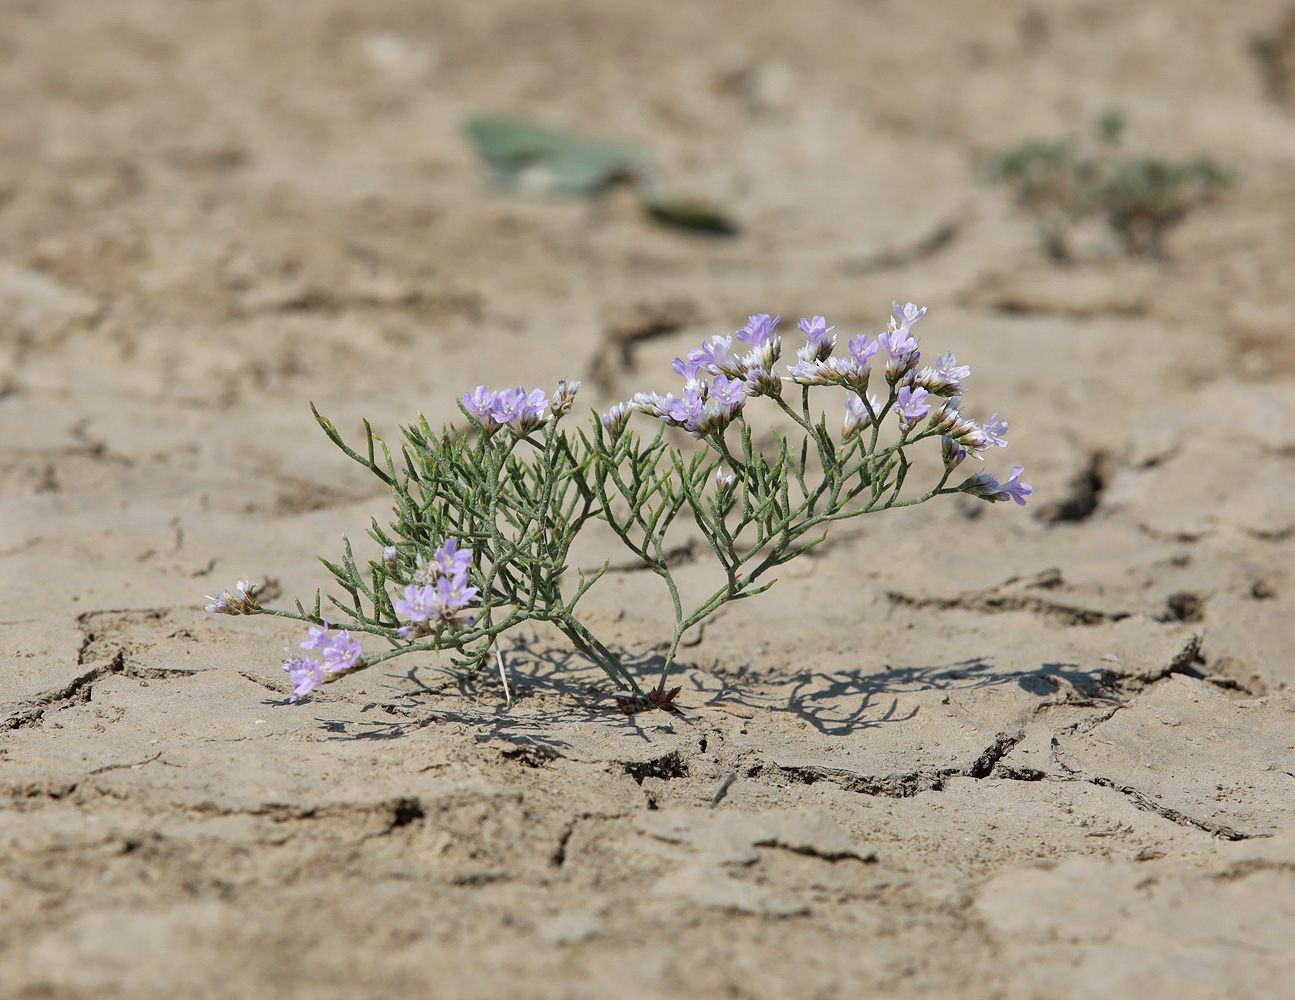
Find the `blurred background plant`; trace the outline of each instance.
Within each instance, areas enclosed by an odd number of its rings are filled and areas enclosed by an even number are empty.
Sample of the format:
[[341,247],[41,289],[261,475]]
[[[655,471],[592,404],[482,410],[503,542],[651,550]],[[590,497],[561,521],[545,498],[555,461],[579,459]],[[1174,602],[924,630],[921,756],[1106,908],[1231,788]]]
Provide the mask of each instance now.
[[1295,107],[1295,3],[1287,8],[1283,17],[1268,34],[1251,37],[1249,46],[1250,52],[1258,63],[1266,95],[1272,101],[1288,108]]
[[660,189],[648,153],[636,145],[603,138],[586,139],[569,134],[529,119],[487,115],[469,118],[463,127],[488,169],[492,180],[501,187],[592,197],[621,182],[633,187],[646,214],[661,224],[728,237],[737,234],[738,227],[720,208],[702,200],[667,194]]
[[1234,181],[1233,173],[1206,156],[1178,162],[1147,156],[1122,156],[1125,116],[1115,109],[1100,116],[1088,141],[1072,138],[1047,141],[1032,140],[993,155],[983,167],[987,181],[1008,185],[1019,204],[1034,214],[1046,252],[1056,261],[1073,261],[1072,235],[1077,224],[1092,218],[1103,218],[1126,254],[1163,257],[1165,234],[1195,208],[1213,199]]

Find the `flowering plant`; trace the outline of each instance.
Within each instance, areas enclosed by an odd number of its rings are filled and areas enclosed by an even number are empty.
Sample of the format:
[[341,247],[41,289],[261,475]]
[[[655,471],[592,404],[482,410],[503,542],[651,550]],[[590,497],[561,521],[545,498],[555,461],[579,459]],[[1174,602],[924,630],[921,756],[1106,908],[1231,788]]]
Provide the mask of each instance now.
[[[455,664],[472,670],[486,663],[502,633],[526,621],[549,622],[611,678],[625,712],[667,705],[678,690],[665,688],[684,635],[729,602],[757,595],[773,585],[768,572],[817,546],[832,522],[956,493],[1024,505],[1031,492],[1016,466],[1004,482],[983,470],[952,486],[948,482],[963,461],[1004,445],[1007,426],[995,414],[982,424],[962,414],[959,403],[970,370],[948,352],[924,367],[912,329],[926,309],[896,303],[887,329],[874,339],[856,335],[839,354],[834,330],[820,315],[799,322],[805,341],[781,376],[779,318],[758,314],[733,336],[715,336],[672,364],[684,381],[681,396],[639,392],[570,434],[561,423],[572,408],[580,382],[560,382],[551,400],[541,390],[477,388],[459,400],[468,426],[448,426],[436,433],[423,418],[405,429],[399,462],[365,422],[366,450],[359,453],[346,444],[332,423],[314,411],[329,439],[392,489],[396,519],[384,528],[374,519],[367,533],[382,551],[361,570],[346,539],[340,564],[321,559],[350,599],[327,598],[348,624],[333,633],[317,591],[312,611],[262,608],[250,582],[209,600],[207,611],[232,614],[270,614],[302,620],[313,626],[302,648],[320,653],[286,662],[296,699],[325,683],[407,653],[451,649]],[[581,600],[609,568],[570,572],[569,549],[582,528],[595,520],[605,523],[640,563],[662,579],[673,606],[674,627],[658,682],[646,695],[618,654],[602,643],[576,614]],[[666,539],[690,523],[711,546],[721,571],[716,588],[694,604],[683,599]],[[943,474],[923,492],[908,491],[909,449],[927,440],[939,446]],[[812,393],[823,387],[845,388],[843,429],[833,435],[826,415],[811,406]],[[783,429],[772,430],[772,447],[757,448],[748,409],[759,401],[772,408]],[[390,648],[366,655],[350,632],[378,635]],[[654,433],[642,437],[628,426],[635,412],[657,420]],[[877,355],[884,354],[884,396],[869,393]],[[695,448],[676,443],[669,428],[680,428],[697,440]]]

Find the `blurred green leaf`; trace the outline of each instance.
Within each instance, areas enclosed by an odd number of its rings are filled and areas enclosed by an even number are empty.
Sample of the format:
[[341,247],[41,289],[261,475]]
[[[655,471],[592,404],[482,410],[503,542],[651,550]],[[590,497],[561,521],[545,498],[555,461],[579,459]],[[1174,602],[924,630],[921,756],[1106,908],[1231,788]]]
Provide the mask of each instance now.
[[716,206],[702,201],[678,198],[644,197],[643,208],[651,218],[663,224],[725,236],[733,236],[739,234],[739,226]]
[[468,120],[464,127],[480,155],[493,172],[497,181],[510,186],[522,186],[573,194],[591,194],[619,181],[636,179],[648,171],[648,159],[642,150],[630,144],[600,140],[584,140],[526,119],[480,115]]

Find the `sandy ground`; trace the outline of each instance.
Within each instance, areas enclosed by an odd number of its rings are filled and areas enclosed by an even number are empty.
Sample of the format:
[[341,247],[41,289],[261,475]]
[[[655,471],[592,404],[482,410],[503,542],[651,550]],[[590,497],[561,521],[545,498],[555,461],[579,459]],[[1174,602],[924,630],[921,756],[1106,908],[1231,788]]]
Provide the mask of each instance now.
[[[0,10],[0,989],[4,997],[600,997],[1247,998],[1288,996],[1295,967],[1295,590],[1288,567],[1295,528],[1295,117],[1269,97],[1246,42],[1279,22],[1282,5],[1254,0],[652,2],[7,0]],[[519,634],[508,652],[517,701],[508,709],[499,681],[405,658],[290,707],[279,662],[301,635],[280,621],[206,616],[202,597],[245,577],[270,580],[280,602],[330,583],[319,563],[390,504],[317,430],[311,399],[352,436],[365,415],[389,439],[418,411],[447,421],[463,388],[584,377],[590,405],[673,385],[668,359],[755,312],[823,313],[849,333],[878,331],[893,297],[929,303],[923,342],[973,365],[972,414],[1004,413],[1013,443],[995,470],[1023,463],[1036,494],[1029,509],[946,502],[847,524],[763,598],[719,615],[684,659],[684,715],[618,716],[590,692],[600,679],[544,634]],[[1170,156],[1210,153],[1238,171],[1240,184],[1173,232],[1164,261],[1126,260],[1097,238],[1070,267],[1052,264],[1005,193],[976,184],[975,164],[1003,144],[1078,130],[1110,105],[1129,112],[1131,145]],[[734,240],[687,235],[648,223],[625,191],[586,203],[491,191],[458,128],[482,110],[534,114],[556,125],[644,142],[672,187],[726,203],[745,228]],[[635,657],[657,653],[669,608],[645,573],[617,572],[589,598],[597,625]]]

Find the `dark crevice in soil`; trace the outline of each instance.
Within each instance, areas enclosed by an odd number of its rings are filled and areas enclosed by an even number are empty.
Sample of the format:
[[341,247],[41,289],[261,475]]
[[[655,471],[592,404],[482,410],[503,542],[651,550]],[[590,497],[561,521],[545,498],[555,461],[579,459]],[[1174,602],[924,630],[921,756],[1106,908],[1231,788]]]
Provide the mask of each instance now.
[[1024,732],[1018,732],[1013,734],[1001,733],[997,734],[994,743],[990,745],[972,765],[968,772],[971,777],[978,779],[982,779],[991,775],[999,761],[1014,749],[1024,738]]
[[1110,779],[1102,777],[1086,779],[1089,783],[1117,791],[1124,795],[1139,809],[1156,814],[1180,826],[1204,831],[1223,839],[1235,841],[1267,836],[1245,833],[1220,823],[1194,818],[1178,810],[1159,804],[1149,796],[1134,787],[1120,785]]
[[1130,616],[1128,612],[1112,612],[1069,605],[1026,594],[1002,594],[996,589],[972,592],[950,598],[921,598],[896,592],[888,592],[887,596],[892,604],[916,609],[963,610],[985,613],[999,613],[1015,611],[1027,611],[1074,626],[1092,626],[1121,620]]
[[[16,706],[6,718],[0,722],[0,730],[9,730],[38,725],[49,708],[61,708],[87,703],[91,697],[93,684],[104,676],[125,671],[125,660],[124,651],[118,649],[111,660],[75,678],[62,688],[41,695],[25,703]],[[94,634],[88,634],[78,655],[78,666],[83,665],[86,651],[95,638]]]
[[1056,501],[1041,508],[1037,516],[1046,523],[1077,523],[1086,520],[1094,514],[1100,503],[1103,492],[1109,480],[1108,459],[1104,453],[1096,452],[1090,454],[1088,462],[1070,481],[1065,495]]
[[551,748],[541,745],[533,746],[516,746],[501,751],[501,757],[519,763],[526,767],[538,769],[546,766],[555,759],[559,759],[562,755]]
[[1166,609],[1160,614],[1156,616],[1156,620],[1163,622],[1184,622],[1193,623],[1202,621],[1204,617],[1205,600],[1199,595],[1189,592],[1177,592],[1168,596],[1166,603]]
[[401,797],[391,804],[391,819],[386,832],[405,826],[425,818],[426,814],[421,802],[417,797]]
[[565,864],[567,853],[567,846],[576,826],[578,820],[572,818],[564,827],[559,837],[558,843],[550,857],[550,864],[556,868],[561,868]]
[[905,773],[882,776],[868,776],[849,771],[810,765],[787,767],[775,764],[780,775],[803,784],[812,784],[820,780],[830,781],[846,790],[862,794],[895,798],[912,797],[923,791],[942,791],[949,777],[964,776],[980,779],[990,776],[999,760],[1006,755],[1024,738],[1024,733],[999,733],[991,744],[967,767],[924,768]]
[[688,766],[678,751],[671,751],[659,757],[643,762],[622,762],[624,773],[629,774],[640,786],[646,777],[669,779],[687,776]]

